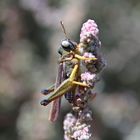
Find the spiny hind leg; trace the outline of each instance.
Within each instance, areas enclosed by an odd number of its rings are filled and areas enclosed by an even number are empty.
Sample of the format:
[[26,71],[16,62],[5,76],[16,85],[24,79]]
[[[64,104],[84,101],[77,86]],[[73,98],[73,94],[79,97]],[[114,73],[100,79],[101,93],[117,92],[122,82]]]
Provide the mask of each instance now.
[[78,64],[76,64],[73,69],[69,78],[63,81],[60,85],[60,86],[56,88],[51,96],[46,99],[43,100],[39,103],[44,106],[45,106],[47,105],[54,100],[60,97],[69,91],[75,84],[78,85],[86,87],[88,87],[88,85],[81,82],[74,81],[78,71]]
[[78,71],[78,64],[76,64],[73,69],[71,74],[69,78],[70,81],[72,81],[72,83],[78,85],[86,87],[90,87],[85,83],[83,83],[78,81],[74,81],[77,73]]
[[[88,85],[81,83],[83,82],[78,82],[74,81],[75,78],[77,74],[78,70],[78,64],[76,64],[73,69],[70,76],[67,80],[72,82],[73,80],[73,84],[75,84],[83,86],[87,86]],[[47,95],[52,92],[54,91],[55,94],[55,88],[54,90],[55,86],[56,85],[52,85],[52,86],[46,89],[44,89],[40,92],[44,95]],[[57,88],[60,88],[61,84],[60,86]],[[63,88],[63,87],[62,86],[62,88]]]
[[54,91],[55,85],[52,85],[52,86],[46,89],[41,90],[41,92],[43,95],[47,95],[52,92]]
[[73,81],[72,83],[77,85],[85,87],[89,87],[89,85],[85,83],[76,81]]
[[45,99],[40,102],[41,105],[46,106],[47,105],[54,100],[60,97],[69,91],[73,86],[72,82],[71,81],[70,82],[68,78],[67,80],[63,81],[60,85],[60,86],[56,88],[52,94],[52,95]]
[[41,105],[47,106],[45,105],[47,105],[52,101],[58,98],[63,95],[70,90],[73,86],[73,82],[75,78],[78,71],[78,64],[76,64],[73,69],[69,78],[65,80],[56,88],[51,96],[46,99],[42,101],[41,100]]
[[74,80],[76,77],[78,72],[78,68],[79,66],[80,65],[76,64],[73,69],[71,73],[69,78],[67,78],[71,81],[75,81]]

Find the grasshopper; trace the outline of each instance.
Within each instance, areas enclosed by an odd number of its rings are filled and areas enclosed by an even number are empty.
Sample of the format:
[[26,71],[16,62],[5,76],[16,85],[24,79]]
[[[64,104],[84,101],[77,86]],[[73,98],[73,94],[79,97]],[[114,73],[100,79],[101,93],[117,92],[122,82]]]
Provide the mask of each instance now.
[[[59,52],[61,55],[61,57],[59,63],[58,74],[56,82],[56,84],[47,89],[46,89],[41,92],[45,95],[47,95],[52,94],[47,98],[45,99],[40,102],[41,105],[46,106],[53,101],[52,110],[51,109],[51,114],[58,114],[60,107],[60,97],[64,95],[69,101],[70,102],[71,102],[69,98],[68,92],[71,92],[71,97],[74,93],[74,91],[77,86],[86,87],[88,88],[89,86],[88,84],[84,83],[79,80],[80,70],[80,65],[81,61],[86,60],[90,60],[95,61],[98,59],[96,58],[88,58],[83,56],[83,51],[85,46],[81,43],[78,44],[74,42],[67,38],[66,32],[64,26],[62,22],[61,21],[61,25],[64,33],[65,33],[66,39],[61,42],[61,46],[59,50]],[[56,118],[56,117],[52,119],[55,120]],[[55,115],[53,116],[58,116],[56,115]]]

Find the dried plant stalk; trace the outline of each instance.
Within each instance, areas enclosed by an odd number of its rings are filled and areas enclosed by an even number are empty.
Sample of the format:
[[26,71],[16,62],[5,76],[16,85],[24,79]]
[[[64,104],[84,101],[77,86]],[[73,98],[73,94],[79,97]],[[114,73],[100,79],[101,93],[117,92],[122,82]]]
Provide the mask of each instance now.
[[105,65],[104,60],[98,50],[101,46],[101,42],[99,41],[98,36],[99,30],[97,25],[94,20],[88,20],[87,22],[83,24],[83,26],[81,30],[80,39],[80,45],[84,47],[80,47],[83,49],[82,55],[88,58],[92,58],[96,57],[98,61],[94,61],[86,60],[83,62],[81,62],[80,76],[79,81],[81,81],[84,83],[88,84],[89,86],[88,88],[84,88],[80,86],[76,87],[76,91],[72,94],[76,95],[71,103],[72,107],[72,111],[66,115],[63,123],[64,135],[64,139],[67,140],[91,140],[93,137],[92,132],[92,127],[91,123],[93,119],[92,116],[92,112],[89,108],[88,103],[88,101],[95,98],[96,94],[97,93],[93,93],[92,89],[93,89],[95,84],[98,80],[97,74],[102,70]]

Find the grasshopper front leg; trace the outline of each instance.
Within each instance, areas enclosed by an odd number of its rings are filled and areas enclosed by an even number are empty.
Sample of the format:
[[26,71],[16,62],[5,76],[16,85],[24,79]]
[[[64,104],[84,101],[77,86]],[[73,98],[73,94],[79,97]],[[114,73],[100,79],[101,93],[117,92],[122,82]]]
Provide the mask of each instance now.
[[93,60],[94,61],[98,59],[96,57],[92,58],[88,58],[84,56],[81,56],[77,54],[75,54],[74,57],[80,60]]
[[65,56],[70,55],[70,57],[64,58],[61,59],[60,62],[70,61],[74,58],[77,58],[79,60],[87,60],[96,61],[98,59],[96,57],[92,58],[84,57],[86,56],[81,56],[77,54],[69,53],[71,54],[68,54]]
[[62,82],[60,86],[55,89],[53,94],[49,97],[46,99],[42,101],[41,100],[41,105],[47,106],[45,105],[47,105],[54,100],[58,98],[66,93],[71,89],[72,89],[74,85],[78,85],[86,87],[88,87],[88,85],[84,83],[80,82],[78,82],[74,81],[76,76],[77,76],[78,70],[79,65],[77,64],[76,64],[73,69],[71,74],[69,78]]

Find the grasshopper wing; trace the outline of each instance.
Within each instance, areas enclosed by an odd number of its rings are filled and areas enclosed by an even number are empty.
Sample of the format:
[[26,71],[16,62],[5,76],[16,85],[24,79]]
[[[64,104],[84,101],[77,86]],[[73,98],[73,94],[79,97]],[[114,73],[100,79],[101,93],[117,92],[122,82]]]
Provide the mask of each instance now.
[[[49,120],[53,122],[57,120],[60,110],[61,104],[61,97],[57,99],[52,102],[50,113],[49,118]],[[64,63],[60,63],[58,67],[58,74],[56,78],[55,89],[64,81],[64,69],[65,65],[64,67],[65,64]]]

